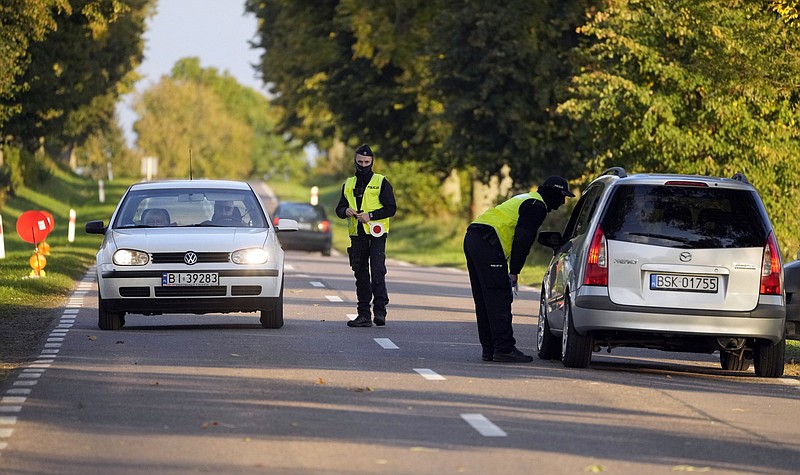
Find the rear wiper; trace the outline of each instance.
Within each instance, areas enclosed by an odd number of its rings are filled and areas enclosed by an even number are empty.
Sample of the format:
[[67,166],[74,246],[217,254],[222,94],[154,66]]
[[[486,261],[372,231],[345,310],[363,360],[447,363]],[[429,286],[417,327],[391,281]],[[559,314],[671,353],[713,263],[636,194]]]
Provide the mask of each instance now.
[[673,236],[661,234],[651,233],[647,233],[629,232],[628,235],[633,235],[638,236],[655,238],[674,241],[684,243],[688,243],[692,241],[685,238],[680,238]]

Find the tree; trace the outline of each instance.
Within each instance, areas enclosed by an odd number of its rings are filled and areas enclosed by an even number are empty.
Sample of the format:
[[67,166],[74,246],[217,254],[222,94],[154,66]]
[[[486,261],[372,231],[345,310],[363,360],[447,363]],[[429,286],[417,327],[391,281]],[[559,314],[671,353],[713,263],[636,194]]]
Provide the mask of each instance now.
[[287,173],[296,178],[304,178],[307,172],[301,142],[286,137],[278,131],[278,123],[282,114],[281,108],[274,106],[269,99],[260,92],[239,84],[236,79],[226,72],[221,74],[214,68],[201,68],[199,58],[191,57],[178,60],[172,69],[171,77],[176,80],[194,82],[210,88],[219,98],[227,113],[244,122],[252,131],[252,138],[250,161],[252,165],[252,175],[262,176],[266,174]]
[[52,16],[53,12],[71,12],[71,8],[68,0],[45,0],[38,2],[31,2],[27,0],[6,0],[0,11],[0,49],[3,53],[0,57],[0,131],[2,131],[6,121],[15,114],[20,113],[21,107],[16,99],[17,95],[25,89],[25,84],[18,81],[26,70],[31,59],[28,49],[31,43],[43,40],[46,34],[56,28],[56,23]]
[[224,178],[241,180],[251,177],[252,165],[251,161],[253,138],[252,129],[242,120],[229,113],[219,96],[209,86],[196,82],[162,77],[160,81],[134,100],[134,108],[140,119],[133,125],[138,137],[138,148],[146,155],[158,158],[159,177],[184,178],[192,177]]
[[588,164],[584,181],[611,166],[623,166],[631,172],[639,171],[691,173],[726,176],[743,171],[761,194],[775,223],[783,249],[797,249],[800,230],[793,212],[798,199],[800,137],[797,129],[800,92],[796,79],[800,73],[798,49],[800,30],[788,26],[766,3],[756,1],[728,2],[711,1],[636,0],[609,3],[605,9],[596,13],[580,30],[589,40],[580,50],[583,72],[574,78],[570,97],[558,110],[581,126],[589,140],[583,152]]
[[114,107],[120,95],[130,91],[137,76],[134,71],[142,59],[143,49],[142,35],[146,18],[151,11],[154,0],[78,0],[72,0],[70,9],[62,9],[53,16],[56,27],[39,42],[30,43],[27,53],[30,58],[30,64],[21,77],[23,87],[15,97],[21,111],[6,124],[5,133],[31,149],[39,148],[41,138],[52,137],[70,148],[76,143],[80,144],[95,130],[109,127],[110,122],[114,120]]

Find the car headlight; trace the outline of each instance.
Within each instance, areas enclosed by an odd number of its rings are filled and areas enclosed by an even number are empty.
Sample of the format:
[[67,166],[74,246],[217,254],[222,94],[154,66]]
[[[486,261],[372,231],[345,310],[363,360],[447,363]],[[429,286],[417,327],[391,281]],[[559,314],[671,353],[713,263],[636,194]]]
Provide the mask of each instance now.
[[249,249],[244,249],[233,252],[230,259],[236,264],[265,264],[269,259],[269,253],[265,250],[261,248],[253,248]]
[[114,264],[122,266],[142,266],[148,264],[150,259],[148,253],[136,250],[120,249],[113,253],[113,260]]

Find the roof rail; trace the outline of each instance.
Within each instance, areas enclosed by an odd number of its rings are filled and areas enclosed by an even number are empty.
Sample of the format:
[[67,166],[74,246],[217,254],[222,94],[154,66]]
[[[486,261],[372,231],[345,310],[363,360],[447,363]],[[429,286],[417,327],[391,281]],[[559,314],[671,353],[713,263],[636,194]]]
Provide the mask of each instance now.
[[627,173],[625,169],[621,167],[613,167],[608,169],[602,174],[605,175],[615,175],[621,177],[619,178],[623,178],[627,177]]
[[742,182],[746,184],[750,184],[749,180],[747,178],[744,174],[745,173],[737,172],[739,173],[735,173],[732,177],[733,180],[736,180]]

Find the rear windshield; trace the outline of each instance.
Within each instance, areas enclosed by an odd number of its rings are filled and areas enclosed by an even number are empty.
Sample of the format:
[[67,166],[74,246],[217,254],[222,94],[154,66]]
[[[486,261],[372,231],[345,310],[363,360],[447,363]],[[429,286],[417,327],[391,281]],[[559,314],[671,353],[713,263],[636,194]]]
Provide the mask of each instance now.
[[601,226],[607,239],[613,240],[682,248],[731,248],[764,247],[769,232],[768,222],[755,192],[747,190],[688,186],[639,185],[620,185],[615,190],[601,220]]
[[307,204],[282,203],[275,213],[276,217],[290,219],[309,221],[311,220],[324,219],[324,211],[319,207]]

